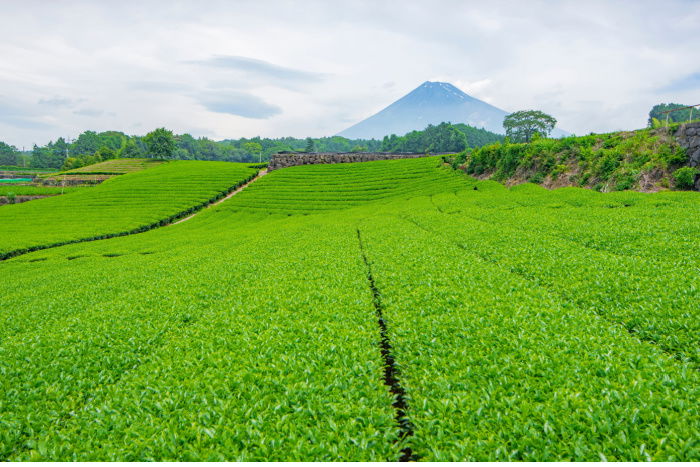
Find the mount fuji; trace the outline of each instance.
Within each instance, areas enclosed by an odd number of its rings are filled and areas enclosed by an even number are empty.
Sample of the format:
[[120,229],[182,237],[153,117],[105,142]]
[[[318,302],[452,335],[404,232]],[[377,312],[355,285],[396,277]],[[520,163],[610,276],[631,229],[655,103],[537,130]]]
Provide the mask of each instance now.
[[[414,130],[422,130],[430,124],[438,124],[442,122],[460,123],[502,134],[505,133],[502,123],[508,112],[468,95],[450,83],[426,81],[417,88],[377,113],[342,131],[337,135],[352,139],[380,139],[389,134],[403,135]],[[555,129],[552,135],[559,136],[566,134],[563,130]]]

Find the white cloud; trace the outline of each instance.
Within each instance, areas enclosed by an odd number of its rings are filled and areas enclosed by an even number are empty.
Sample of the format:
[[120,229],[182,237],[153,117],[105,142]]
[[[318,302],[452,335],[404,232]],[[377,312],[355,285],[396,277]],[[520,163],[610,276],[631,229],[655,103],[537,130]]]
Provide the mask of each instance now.
[[668,101],[695,104],[699,97],[696,83],[700,53],[692,40],[700,20],[700,2],[673,0],[661,3],[650,0],[630,1],[467,1],[303,2],[206,2],[102,2],[74,1],[48,2],[38,0],[3,4],[3,40],[0,44],[0,89],[7,98],[0,103],[0,140],[22,147],[63,136],[74,137],[86,129],[143,133],[159,126],[221,139],[240,136],[331,135],[374,113],[427,80],[449,81],[476,97],[509,111],[535,107],[555,114],[561,127],[579,134],[644,126],[651,105]]

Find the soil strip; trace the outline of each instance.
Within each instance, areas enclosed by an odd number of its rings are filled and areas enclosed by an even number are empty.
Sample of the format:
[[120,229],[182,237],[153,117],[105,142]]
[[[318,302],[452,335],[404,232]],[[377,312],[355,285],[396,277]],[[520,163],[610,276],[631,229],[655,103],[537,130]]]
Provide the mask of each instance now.
[[[367,258],[362,239],[360,230],[356,229],[361,255],[367,270],[367,278],[373,297],[373,303],[378,321],[380,333],[380,350],[384,363],[384,383],[389,389],[394,398],[393,406],[396,414],[395,418],[399,431],[399,441],[405,440],[414,435],[414,428],[407,415],[408,409],[408,403],[406,397],[406,392],[400,381],[400,372],[396,364],[385,318],[381,296],[374,280],[370,264]],[[416,461],[420,459],[410,447],[406,447],[401,450],[400,462]]]
[[[213,203],[209,204],[206,208],[212,207],[222,203],[243,190],[249,185],[268,173],[268,169],[262,169],[255,177],[227,195],[221,199]],[[200,210],[187,217],[186,217],[171,224],[172,225],[176,225],[191,219],[204,210]]]

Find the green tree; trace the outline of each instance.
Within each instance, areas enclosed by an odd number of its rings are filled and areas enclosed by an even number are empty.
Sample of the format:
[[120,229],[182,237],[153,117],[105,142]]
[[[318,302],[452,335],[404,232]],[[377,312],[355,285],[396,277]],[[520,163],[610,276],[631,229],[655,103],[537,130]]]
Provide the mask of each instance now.
[[548,136],[554,128],[557,122],[555,118],[543,112],[534,110],[525,110],[512,113],[508,115],[504,118],[503,125],[506,131],[506,136],[515,142],[529,142],[535,133],[539,133],[543,136]]
[[154,158],[165,159],[170,158],[173,156],[176,147],[174,137],[172,131],[163,128],[159,128],[147,134],[143,139],[147,146],[149,156]]
[[116,157],[127,158],[139,158],[144,156],[144,152],[139,146],[135,138],[132,137],[127,139],[124,145],[118,152]]
[[85,131],[72,143],[69,149],[69,155],[72,157],[77,157],[85,155],[92,155],[100,148],[100,140],[96,132],[92,131]]
[[654,106],[649,113],[648,126],[650,127],[654,127],[654,119],[658,120],[660,124],[664,124],[667,120],[672,123],[677,122],[685,122],[691,120],[700,119],[700,109],[694,108],[687,108],[666,114],[661,112],[669,111],[677,109],[681,109],[689,106],[673,103],[662,103]]
[[309,153],[313,153],[315,150],[315,144],[313,139],[309,137],[307,138],[306,139],[306,143],[305,152]]
[[40,147],[35,144],[33,147],[32,154],[31,166],[37,168],[59,168],[61,165],[54,165],[54,160],[52,151],[46,146]]
[[12,165],[10,166],[18,165],[19,159],[19,152],[16,147],[7,144],[3,142],[0,142],[0,165]]
[[96,157],[103,161],[113,159],[117,157],[117,152],[113,149],[109,147],[105,146],[101,146],[95,154]]
[[462,151],[468,147],[467,137],[457,126],[444,122],[438,125],[428,125],[425,130],[419,131],[413,131],[401,137],[399,137],[394,134],[384,137],[379,150],[389,152],[422,153],[426,152],[441,153],[450,153]]
[[106,147],[112,150],[117,151],[124,146],[125,140],[127,137],[124,133],[116,131],[108,131],[97,134],[100,142],[100,147]]
[[359,145],[355,145],[350,151],[350,152],[355,153],[367,152],[367,147],[365,146]]
[[263,148],[262,145],[256,142],[247,142],[243,144],[243,150],[252,155],[258,155],[259,161],[257,162],[261,162],[262,152]]

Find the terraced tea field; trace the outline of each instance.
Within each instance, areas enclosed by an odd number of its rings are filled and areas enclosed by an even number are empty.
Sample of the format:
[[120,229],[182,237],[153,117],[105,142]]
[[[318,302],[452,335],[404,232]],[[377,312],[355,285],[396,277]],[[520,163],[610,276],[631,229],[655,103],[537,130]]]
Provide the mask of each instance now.
[[[700,338],[698,301],[700,272],[699,193],[605,194],[579,189],[545,190],[529,184],[508,190],[494,182],[479,182],[442,167],[437,157],[406,160],[294,167],[271,172],[223,203],[204,210],[186,222],[132,235],[47,248],[0,262],[0,362],[0,460],[528,460],[700,460]],[[86,191],[0,209],[0,252],[150,225],[206,200],[256,174],[244,165],[176,162],[118,177]],[[17,224],[13,235],[5,227],[10,220]]]
[[148,168],[152,168],[164,163],[162,160],[150,159],[140,159],[136,158],[132,159],[120,158],[105,161],[87,166],[61,172],[59,174],[79,174],[92,173],[121,174],[137,172]]
[[164,225],[184,216],[223,196],[254,176],[258,172],[244,164],[220,163],[204,163],[192,161],[175,161],[145,171],[128,174],[106,181],[96,187],[77,191],[58,198],[47,198],[20,205],[4,206],[0,212],[0,259],[14,256],[25,252],[73,242],[116,236],[147,230],[157,225]]

